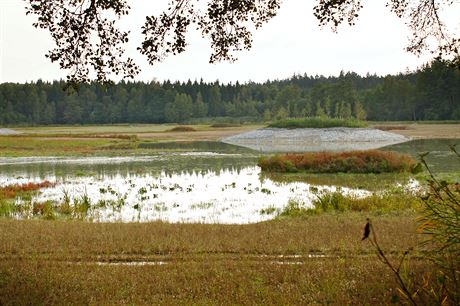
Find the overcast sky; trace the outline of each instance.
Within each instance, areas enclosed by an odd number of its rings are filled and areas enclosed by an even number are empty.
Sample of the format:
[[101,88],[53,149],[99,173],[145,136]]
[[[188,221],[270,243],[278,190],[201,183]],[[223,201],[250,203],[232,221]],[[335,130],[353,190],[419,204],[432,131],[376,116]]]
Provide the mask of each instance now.
[[[252,50],[238,53],[239,60],[234,63],[209,64],[210,44],[197,33],[191,33],[188,49],[185,53],[167,58],[164,62],[150,67],[144,57],[135,50],[142,40],[140,29],[144,22],[146,13],[156,16],[169,0],[130,0],[131,14],[122,20],[122,26],[131,30],[131,40],[127,48],[129,56],[134,57],[143,70],[135,79],[145,81],[170,79],[183,81],[203,78],[206,82],[218,79],[223,82],[231,82],[264,81],[268,79],[283,79],[295,74],[324,75],[338,75],[341,70],[382,75],[413,70],[424,63],[429,59],[429,55],[419,58],[404,51],[407,41],[408,32],[403,22],[393,15],[385,6],[386,1],[363,1],[364,8],[355,27],[341,26],[337,35],[328,28],[321,29],[313,14],[314,0],[285,0],[277,16],[255,33]],[[53,44],[47,31],[33,28],[34,16],[25,16],[24,2],[20,0],[0,0],[0,82],[21,82],[65,78],[66,72],[59,69],[58,64],[49,62],[45,55]],[[460,19],[460,10],[449,10],[449,17],[455,24],[457,32]]]

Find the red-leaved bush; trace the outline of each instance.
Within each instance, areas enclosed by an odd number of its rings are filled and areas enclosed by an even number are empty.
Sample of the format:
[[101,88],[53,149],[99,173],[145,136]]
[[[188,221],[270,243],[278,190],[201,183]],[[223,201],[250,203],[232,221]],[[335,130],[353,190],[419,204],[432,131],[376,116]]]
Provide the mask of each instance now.
[[375,150],[369,150],[367,151],[361,151],[341,152],[337,153],[327,152],[305,153],[297,154],[292,153],[261,158],[258,163],[263,171],[286,172],[306,171],[320,173],[335,173],[339,172],[350,173],[371,173],[394,172],[412,172],[416,167],[416,162],[411,156],[394,152]]
[[42,181],[44,182],[35,183],[17,184],[0,187],[0,196],[4,198],[12,198],[16,197],[17,193],[34,191],[38,190],[42,188],[47,188],[55,186],[55,183],[54,183],[47,181]]

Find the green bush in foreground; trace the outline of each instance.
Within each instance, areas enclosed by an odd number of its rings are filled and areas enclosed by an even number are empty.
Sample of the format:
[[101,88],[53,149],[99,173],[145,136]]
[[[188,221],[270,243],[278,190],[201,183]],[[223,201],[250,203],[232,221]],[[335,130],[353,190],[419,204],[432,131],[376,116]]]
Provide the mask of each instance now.
[[306,118],[293,118],[285,119],[274,122],[269,125],[269,127],[284,128],[294,129],[297,128],[323,128],[338,127],[361,128],[368,126],[366,122],[355,119],[346,119],[323,117],[308,117]]
[[293,153],[260,158],[258,164],[263,171],[280,172],[289,172],[306,171],[314,173],[374,173],[397,172],[417,172],[420,168],[414,159],[408,155],[399,153],[373,150],[367,151],[358,151],[334,153],[332,152],[324,152],[293,154]]

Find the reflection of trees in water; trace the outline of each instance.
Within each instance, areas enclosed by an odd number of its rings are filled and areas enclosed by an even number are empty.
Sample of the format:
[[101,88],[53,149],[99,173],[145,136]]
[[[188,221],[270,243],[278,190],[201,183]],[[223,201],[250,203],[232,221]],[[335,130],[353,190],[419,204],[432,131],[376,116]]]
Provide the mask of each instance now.
[[224,172],[229,172],[234,173],[239,175],[243,169],[245,169],[249,167],[255,167],[255,163],[251,163],[253,164],[234,166],[229,166],[215,167],[211,167],[207,169],[202,169],[184,170],[179,172],[175,171],[171,171],[165,170],[163,173],[168,176],[171,177],[175,175],[202,176],[206,176],[210,174],[213,174],[217,176],[221,175]]
[[143,143],[139,144],[138,148],[142,149],[165,150],[170,150],[188,152],[209,152],[233,154],[236,153],[254,153],[254,151],[250,149],[243,147],[231,144],[221,142],[209,141],[194,141],[190,142],[177,142],[155,143]]
[[148,174],[153,175],[159,175],[162,173],[169,175],[185,174],[193,175],[213,173],[220,175],[221,171],[240,171],[245,168],[256,165],[256,157],[246,156],[236,156],[228,157],[216,156],[212,157],[194,156],[175,156],[165,159],[139,162],[133,161],[134,162],[106,164],[82,164],[60,163],[46,163],[24,164],[4,165],[0,166],[0,173],[16,178],[20,176],[27,177],[36,177],[43,179],[50,176],[54,176],[58,179],[64,179],[68,177],[83,176],[90,176],[97,179],[110,178],[117,176],[127,176]]

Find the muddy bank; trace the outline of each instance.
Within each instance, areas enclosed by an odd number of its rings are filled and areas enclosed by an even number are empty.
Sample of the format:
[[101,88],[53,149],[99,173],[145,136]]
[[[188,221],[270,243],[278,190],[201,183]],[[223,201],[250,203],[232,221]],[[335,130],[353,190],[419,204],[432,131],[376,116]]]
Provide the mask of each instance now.
[[374,149],[393,144],[401,143],[410,140],[410,138],[397,134],[370,128],[334,128],[314,129],[310,128],[300,129],[264,128],[224,138],[221,142],[237,145],[264,152],[297,152],[320,151],[340,151],[359,150]]

